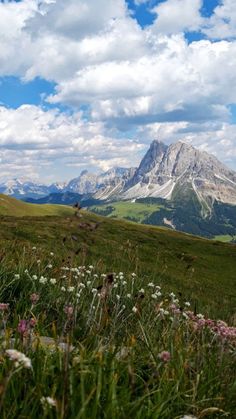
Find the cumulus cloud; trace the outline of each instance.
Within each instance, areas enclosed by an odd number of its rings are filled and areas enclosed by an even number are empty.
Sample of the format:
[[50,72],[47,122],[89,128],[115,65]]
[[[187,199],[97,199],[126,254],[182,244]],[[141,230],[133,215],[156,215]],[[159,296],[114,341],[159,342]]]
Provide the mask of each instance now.
[[[129,166],[131,160],[138,162],[141,152],[153,138],[157,127],[162,139],[169,141],[181,138],[212,150],[214,144],[222,160],[234,155],[235,128],[230,125],[229,105],[236,102],[236,45],[235,35],[236,20],[234,0],[223,0],[209,19],[201,15],[202,0],[165,0],[150,10],[157,16],[153,24],[143,30],[139,25],[123,0],[23,0],[0,3],[0,76],[12,75],[19,76],[26,82],[37,77],[52,81],[56,84],[55,92],[45,100],[53,106],[65,104],[73,109],[70,115],[54,109],[48,110],[34,106],[25,105],[16,110],[0,107],[0,145],[1,173],[10,172],[10,159],[15,159],[15,169],[22,162],[30,175],[47,170],[38,168],[39,163],[45,168],[55,168],[58,162],[70,171],[88,166],[106,169],[114,165]],[[208,39],[188,44],[185,35],[186,31],[202,31]],[[82,106],[86,105],[87,122],[83,117]],[[136,5],[146,3],[151,7],[152,2],[136,0]],[[137,136],[135,141],[127,140],[130,129],[133,137]],[[143,135],[148,132],[152,134],[145,139]]]
[[215,39],[223,39],[227,38],[228,39],[236,37],[236,9],[234,0],[223,0],[214,10],[213,15],[205,23],[205,28],[203,28],[203,32],[209,37]]
[[[126,140],[113,131],[109,133],[102,123],[85,121],[79,112],[69,115],[58,110],[45,110],[39,107],[31,105],[24,105],[17,109],[8,109],[0,106],[0,152],[1,178],[12,177],[23,173],[28,176],[33,177],[45,176],[48,170],[51,180],[56,180],[56,167],[73,168],[79,174],[80,170],[86,167],[93,170],[99,168],[104,170],[118,165],[129,166],[129,153],[132,153],[134,161],[138,161],[138,152],[142,147],[139,143],[132,140]],[[72,172],[68,170],[69,178]]]
[[158,4],[152,11],[156,13],[157,17],[154,23],[152,30],[158,33],[170,34],[188,31],[193,31],[198,29],[201,25],[203,20],[200,11],[204,0],[168,0]]

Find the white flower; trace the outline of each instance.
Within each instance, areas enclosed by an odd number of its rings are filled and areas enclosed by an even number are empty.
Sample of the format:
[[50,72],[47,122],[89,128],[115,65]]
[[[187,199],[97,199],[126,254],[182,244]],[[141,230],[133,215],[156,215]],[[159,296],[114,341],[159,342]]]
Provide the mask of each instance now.
[[127,285],[127,281],[124,281],[123,280],[122,285],[126,286],[124,285]]
[[52,268],[52,264],[50,264],[46,267],[50,269]]
[[155,294],[153,294],[150,296],[154,299],[157,299],[159,297]]
[[91,285],[91,281],[87,281],[87,286]]
[[113,286],[113,288],[118,288],[118,284],[116,282]]
[[32,368],[32,366],[30,358],[26,357],[26,355],[18,351],[13,349],[10,349],[5,351],[10,360],[14,362],[15,367],[17,367],[21,366],[25,368]]
[[138,311],[137,307],[135,305],[132,309],[133,313],[137,313]]
[[78,286],[80,288],[85,288],[86,287],[84,283],[79,283]]
[[61,291],[65,292],[66,290],[66,289],[63,285],[61,288]]
[[135,273],[132,273],[131,275],[134,279],[137,275]]
[[74,292],[75,288],[74,286],[70,286],[69,288],[68,286],[68,292]]
[[145,291],[142,287],[139,291],[139,293],[144,294],[145,292]]
[[[20,275],[19,274],[15,274],[14,277],[16,279],[20,279]],[[27,270],[26,274],[28,272]]]
[[189,316],[184,312],[183,311],[182,315],[185,319],[189,319]]
[[50,256],[54,256],[54,253],[52,252],[50,252]]
[[151,282],[152,283],[148,283],[148,287],[154,287],[155,285]]
[[116,297],[118,301],[119,301],[121,297],[119,297],[121,296],[117,294]]
[[168,295],[173,299],[175,298],[175,294],[173,292]]
[[204,315],[199,313],[198,315],[197,313],[197,318],[200,319],[204,319]]
[[48,396],[46,397],[42,397],[41,399],[41,403],[44,405],[48,405],[50,407],[56,407],[57,403],[56,405],[56,400],[55,400],[52,398]]
[[127,294],[127,298],[131,298],[132,297],[131,294]]
[[41,276],[39,280],[40,283],[43,284],[47,283],[47,278],[46,278],[42,276]]
[[184,303],[186,307],[190,307],[191,303],[190,305],[190,301],[189,303],[188,301]]
[[101,274],[102,279],[103,278],[106,278],[106,274]]
[[94,269],[93,265],[89,265],[89,268],[90,270]]
[[95,288],[93,288],[92,291],[93,294],[97,294],[97,289]]
[[37,264],[40,264],[41,262],[41,260],[37,260]]
[[93,275],[94,278],[98,278],[98,275],[96,274]]
[[33,275],[32,278],[33,280],[37,280],[37,275]]
[[32,246],[32,250],[36,250],[36,249],[35,245],[33,248]]
[[86,270],[86,274],[90,275],[91,273],[91,271],[90,270]]
[[56,279],[55,278],[51,278],[50,281],[51,284],[55,285],[56,283]]
[[156,293],[157,297],[159,297],[163,294],[159,291],[157,292]]

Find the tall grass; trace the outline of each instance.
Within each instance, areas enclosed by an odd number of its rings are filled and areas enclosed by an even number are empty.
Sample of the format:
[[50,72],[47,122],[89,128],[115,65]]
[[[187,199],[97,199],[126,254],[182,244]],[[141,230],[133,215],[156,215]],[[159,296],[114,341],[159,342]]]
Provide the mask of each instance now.
[[[0,298],[1,337],[0,380],[0,417],[4,419],[23,418],[79,418],[83,419],[104,418],[147,418],[176,419],[189,415],[198,418],[208,417],[215,418],[227,417],[232,419],[236,417],[236,329],[218,320],[207,319],[179,295],[172,293],[164,294],[157,277],[148,283],[134,273],[113,273],[101,272],[99,266],[76,266],[60,264],[53,254],[44,254],[42,258],[36,249],[32,249],[30,258],[22,254],[22,261],[15,271],[3,263],[1,267]],[[28,362],[17,353],[8,351],[14,349],[26,355]]]

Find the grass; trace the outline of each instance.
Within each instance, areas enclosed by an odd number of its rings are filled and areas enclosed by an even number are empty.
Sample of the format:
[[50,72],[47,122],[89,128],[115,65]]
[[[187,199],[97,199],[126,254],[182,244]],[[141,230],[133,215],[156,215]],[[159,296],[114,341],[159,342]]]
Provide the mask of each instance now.
[[133,221],[141,223],[150,215],[155,211],[157,211],[165,207],[159,204],[152,204],[142,203],[127,201],[123,201],[119,202],[115,202],[110,204],[105,204],[91,207],[90,210],[94,211],[94,212],[102,215],[108,213],[108,217],[133,220]]
[[236,240],[236,236],[228,235],[218,235],[213,239],[217,240],[227,243],[233,241],[231,240]]
[[164,294],[158,279],[145,285],[143,279],[131,273],[121,273],[108,276],[95,267],[59,265],[52,253],[44,254],[45,263],[40,262],[41,250],[32,248],[24,254],[29,266],[22,261],[15,273],[5,272],[1,277],[0,296],[1,300],[0,313],[2,324],[0,378],[1,387],[0,400],[0,414],[2,419],[19,418],[120,418],[181,419],[186,413],[196,418],[209,417],[214,418],[235,417],[236,410],[235,395],[235,356],[236,330],[221,322],[204,319],[203,315],[194,313],[188,302],[180,302],[174,294]]
[[31,204],[20,201],[5,195],[0,194],[0,216],[5,216],[3,215],[20,217],[31,216],[63,216],[72,215],[74,211],[71,207],[66,206],[62,205],[49,205],[47,204],[43,205]]
[[55,249],[59,261],[65,259],[68,263],[85,264],[97,262],[103,271],[122,270],[133,271],[145,278],[153,279],[158,278],[165,290],[180,293],[197,306],[199,310],[210,316],[219,316],[227,320],[235,315],[236,297],[235,289],[236,279],[236,246],[229,244],[211,241],[188,235],[171,231],[167,229],[141,225],[97,216],[88,212],[82,212],[82,218],[72,217],[26,217],[22,218],[8,217],[2,217],[0,232],[0,260],[13,268],[25,258],[24,253],[30,247],[35,246],[40,247],[43,256],[45,252]]
[[0,221],[0,319],[1,326],[0,347],[0,417],[4,419],[23,418],[94,419],[101,418],[118,419],[122,418],[179,419],[188,414],[198,418],[236,418],[235,387],[236,366],[235,362],[236,330],[217,319],[222,319],[235,326],[235,297],[236,246],[204,239],[159,228],[110,219],[80,210],[76,215],[64,217],[13,217],[1,216]]

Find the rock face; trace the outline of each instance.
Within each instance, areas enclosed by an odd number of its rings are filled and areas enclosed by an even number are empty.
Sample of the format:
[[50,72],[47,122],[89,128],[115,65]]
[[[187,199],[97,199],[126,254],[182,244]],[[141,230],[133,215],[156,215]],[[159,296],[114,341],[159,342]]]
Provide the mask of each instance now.
[[194,193],[205,209],[210,211],[212,203],[216,200],[225,203],[236,204],[236,172],[229,169],[219,162],[215,157],[197,149],[190,145],[180,141],[168,147],[155,139],[135,172],[133,177],[125,186],[122,195],[122,199],[129,199],[149,197],[157,197],[167,199],[177,199],[190,193]]

